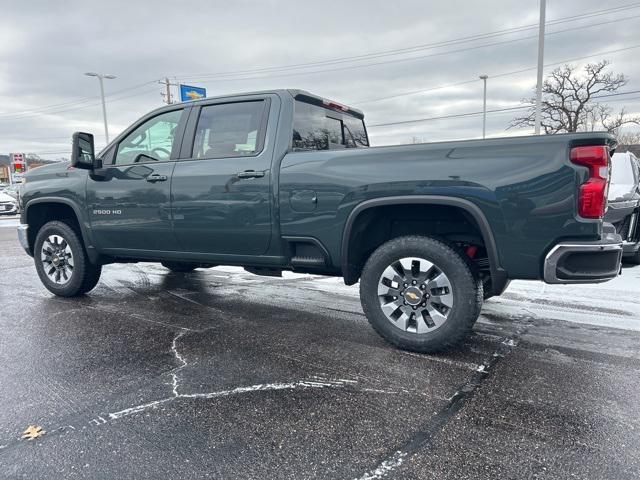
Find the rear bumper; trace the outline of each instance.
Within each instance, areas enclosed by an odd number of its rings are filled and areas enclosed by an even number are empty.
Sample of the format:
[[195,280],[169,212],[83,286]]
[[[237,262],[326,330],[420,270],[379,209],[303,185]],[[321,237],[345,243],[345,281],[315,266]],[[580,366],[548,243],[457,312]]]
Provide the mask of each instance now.
[[607,281],[616,277],[620,272],[623,249],[622,238],[618,234],[607,229],[601,240],[593,242],[561,242],[554,246],[545,257],[543,274],[544,282],[552,284],[583,283],[598,283]]

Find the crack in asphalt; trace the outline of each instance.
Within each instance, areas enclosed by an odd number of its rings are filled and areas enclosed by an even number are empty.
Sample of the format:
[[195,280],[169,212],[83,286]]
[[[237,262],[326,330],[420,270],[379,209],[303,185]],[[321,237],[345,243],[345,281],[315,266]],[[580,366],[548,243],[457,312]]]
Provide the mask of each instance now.
[[356,480],[377,480],[389,476],[409,458],[423,448],[428,447],[436,433],[440,432],[444,427],[475,393],[481,385],[493,372],[498,363],[512,351],[518,344],[521,337],[526,334],[533,324],[533,319],[529,319],[523,328],[516,330],[515,335],[505,337],[500,343],[489,359],[477,367],[469,380],[457,389],[444,407],[415,433],[412,438],[401,447],[384,459],[373,469],[356,478]]
[[181,365],[171,373],[172,379],[172,389],[174,397],[179,397],[178,386],[179,382],[177,374],[181,370],[189,364],[187,362],[178,351],[177,346],[177,341],[189,331],[183,328],[174,338],[172,343],[171,350],[177,360],[178,359],[181,363]]
[[180,384],[178,373],[183,369],[188,366],[188,362],[178,350],[177,343],[184,336],[195,331],[185,329],[181,329],[173,339],[171,347],[171,351],[176,359],[180,362],[179,366],[171,372],[172,382],[171,381],[172,392],[172,396],[133,406],[116,412],[108,413],[109,419],[118,419],[128,415],[141,412],[178,399],[208,399],[258,391],[283,390],[292,390],[302,388],[337,388],[346,386],[356,384],[357,380],[345,379],[330,380],[320,376],[314,376],[307,380],[301,380],[292,382],[259,384],[218,391],[199,393],[179,393],[178,389]]

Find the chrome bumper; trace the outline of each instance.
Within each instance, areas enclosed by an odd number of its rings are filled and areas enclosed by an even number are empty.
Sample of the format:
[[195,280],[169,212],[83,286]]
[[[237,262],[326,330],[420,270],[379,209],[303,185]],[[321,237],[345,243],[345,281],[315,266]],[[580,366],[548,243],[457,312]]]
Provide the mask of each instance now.
[[17,229],[19,242],[28,255],[33,256],[33,255],[29,246],[28,237],[28,224],[20,224]]
[[582,283],[602,283],[617,277],[620,271],[623,249],[621,236],[615,233],[605,233],[601,241],[591,242],[563,242],[556,245],[549,251],[544,261],[543,278],[546,283],[555,284]]

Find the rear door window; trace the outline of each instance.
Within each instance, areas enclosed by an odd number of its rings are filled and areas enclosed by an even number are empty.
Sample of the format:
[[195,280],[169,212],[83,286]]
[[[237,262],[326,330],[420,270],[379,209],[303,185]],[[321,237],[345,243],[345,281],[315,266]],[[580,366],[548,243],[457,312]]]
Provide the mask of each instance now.
[[200,159],[209,158],[220,158],[250,156],[258,154],[262,148],[263,115],[265,107],[265,101],[250,101],[245,102],[209,105],[202,107],[197,125],[192,153],[192,158]]

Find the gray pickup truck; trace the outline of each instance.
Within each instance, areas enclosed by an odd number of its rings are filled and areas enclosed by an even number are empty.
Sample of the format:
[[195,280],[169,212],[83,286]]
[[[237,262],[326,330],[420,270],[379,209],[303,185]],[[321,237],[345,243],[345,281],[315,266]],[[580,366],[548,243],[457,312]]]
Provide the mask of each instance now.
[[622,254],[621,237],[604,221],[611,155],[616,146],[614,137],[604,133],[517,137],[370,148],[362,112],[299,90],[280,90],[214,98],[162,107],[139,119],[96,155],[91,134],[74,134],[71,163],[45,166],[27,174],[21,195],[22,208],[18,239],[33,258],[41,281],[55,295],[72,296],[87,293],[97,285],[103,265],[118,262],[159,262],[172,271],[182,272],[218,265],[237,265],[255,274],[277,276],[284,270],[343,277],[346,284],[360,283],[361,304],[372,327],[395,346],[421,352],[440,350],[461,341],[471,329],[486,298],[503,293],[510,279],[544,280],[549,283],[596,283],[618,276]]

